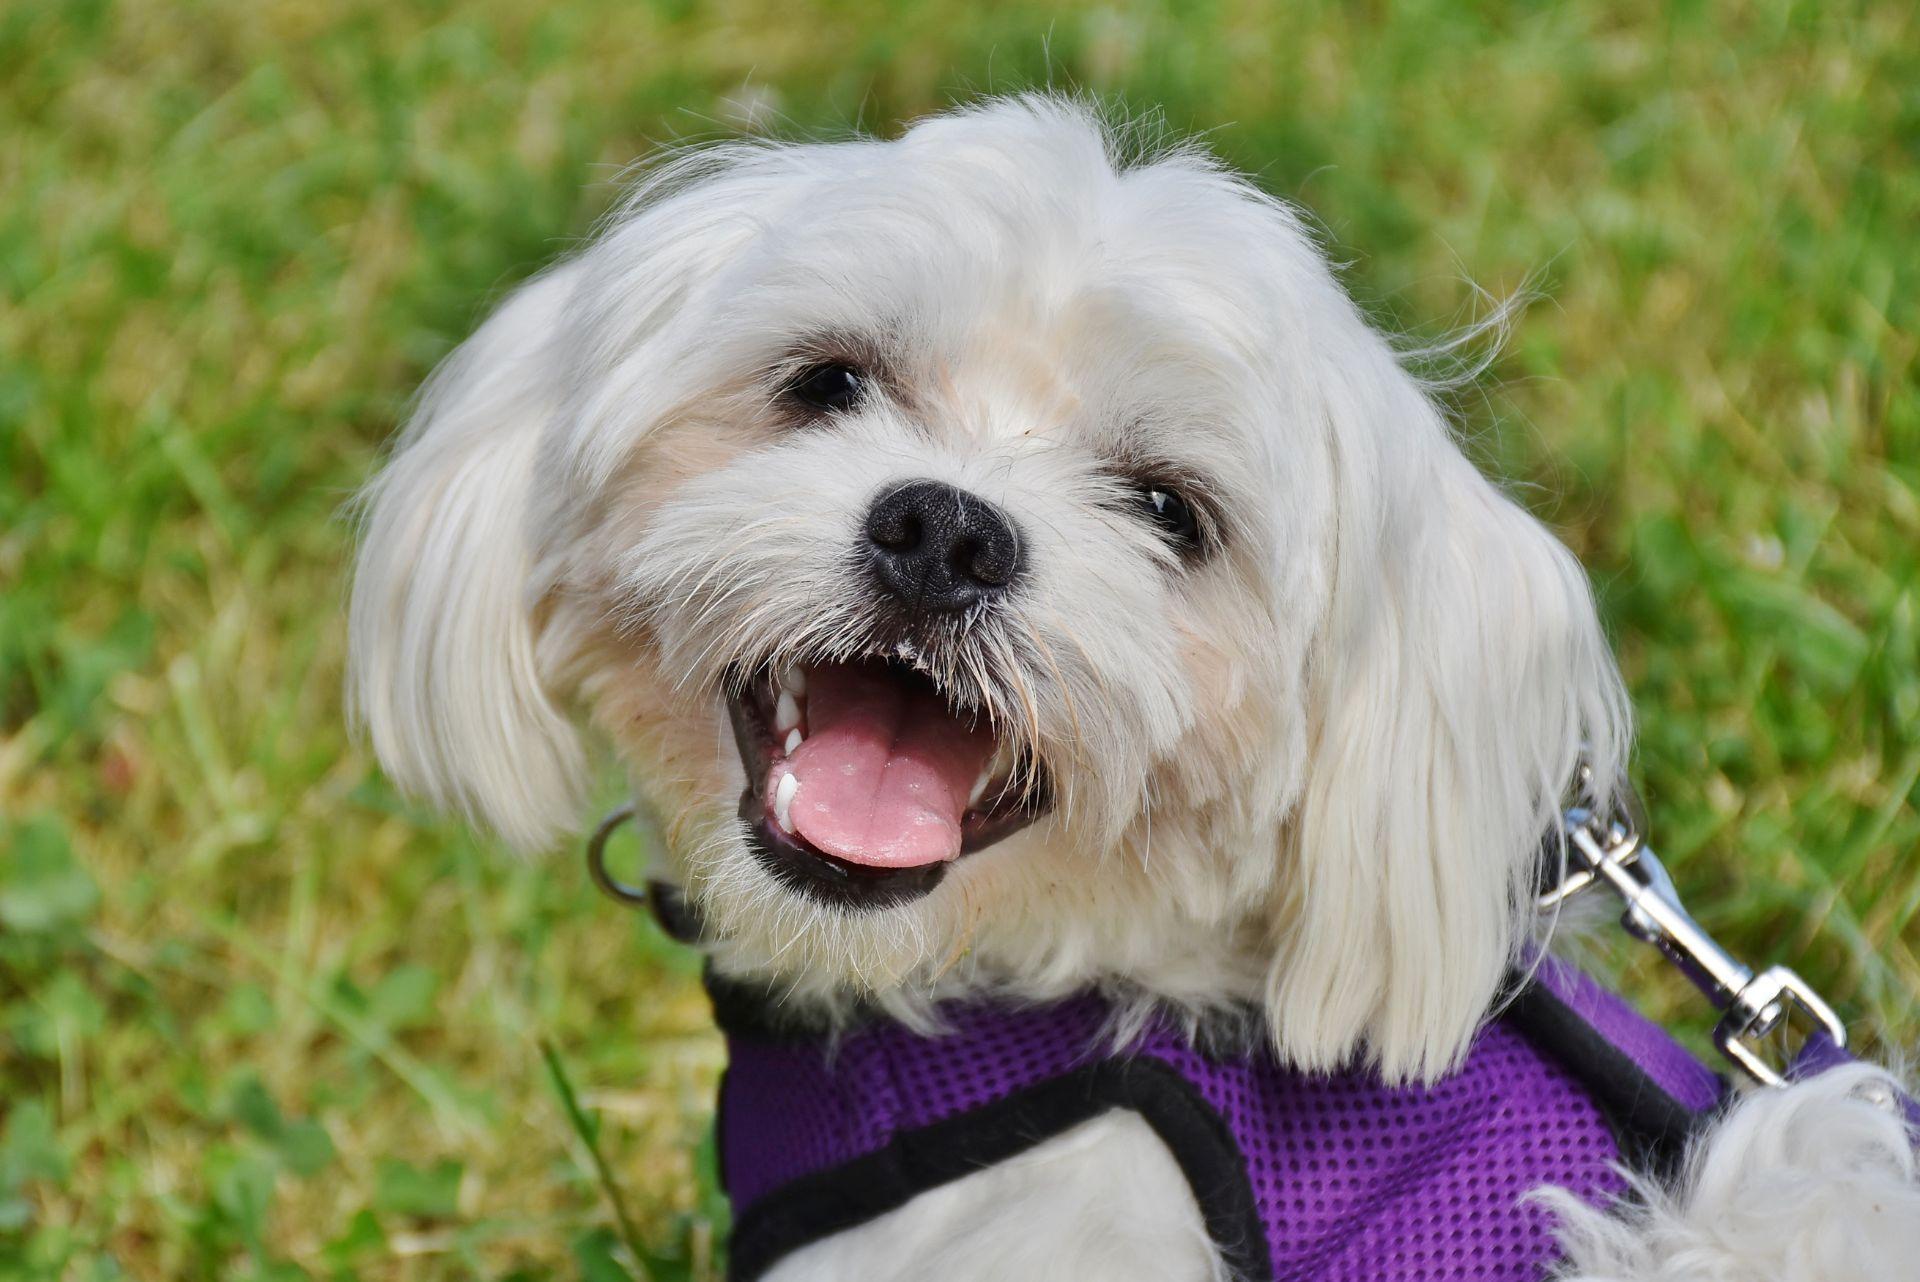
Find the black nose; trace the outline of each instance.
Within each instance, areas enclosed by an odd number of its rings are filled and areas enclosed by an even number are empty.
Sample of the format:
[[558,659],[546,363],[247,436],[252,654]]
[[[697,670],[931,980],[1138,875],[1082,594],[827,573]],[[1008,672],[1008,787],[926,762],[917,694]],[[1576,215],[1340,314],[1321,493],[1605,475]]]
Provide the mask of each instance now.
[[871,507],[865,524],[872,570],[882,588],[908,606],[931,611],[958,611],[1002,594],[1021,571],[1021,552],[1018,534],[1008,517],[997,506],[949,485],[931,480],[910,481],[886,492]]

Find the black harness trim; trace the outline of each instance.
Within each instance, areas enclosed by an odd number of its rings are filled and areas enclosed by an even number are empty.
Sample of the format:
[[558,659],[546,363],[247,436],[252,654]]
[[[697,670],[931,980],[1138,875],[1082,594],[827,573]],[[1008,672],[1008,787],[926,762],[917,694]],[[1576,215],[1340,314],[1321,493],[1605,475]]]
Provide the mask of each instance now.
[[[1719,1112],[1718,1108],[1700,1112],[1675,1099],[1632,1058],[1593,1028],[1558,996],[1539,983],[1527,983],[1513,997],[1501,1015],[1536,1046],[1565,1068],[1589,1094],[1609,1125],[1624,1160],[1664,1177],[1677,1171],[1690,1143]],[[1731,1098],[1722,1078],[1722,1099]]]
[[[1177,1070],[1153,1058],[1120,1056],[1081,1067],[932,1125],[898,1131],[884,1148],[838,1166],[804,1175],[765,1195],[737,1217],[730,1243],[729,1282],[753,1282],[790,1252],[901,1207],[917,1195],[1010,1158],[1110,1110],[1127,1107],[1140,1115],[1168,1147],[1192,1191],[1216,1246],[1236,1280],[1271,1282],[1270,1252],[1242,1152],[1224,1120]],[[1663,1175],[1676,1169],[1690,1142],[1715,1114],[1696,1112],[1671,1096],[1629,1057],[1544,986],[1527,982],[1512,995],[1501,1016],[1572,1075],[1595,1101],[1626,1161]],[[730,1034],[777,1041],[822,1039],[826,1030],[778,1010],[766,992],[709,973],[706,979],[719,1025]]]
[[1222,1119],[1177,1071],[1155,1059],[1119,1057],[1077,1069],[942,1122],[898,1132],[884,1148],[836,1167],[799,1178],[756,1201],[734,1224],[729,1265],[731,1282],[752,1282],[788,1253],[902,1206],[920,1193],[1005,1160],[1117,1107],[1136,1111],[1168,1147],[1192,1189],[1211,1236],[1236,1278],[1264,1282],[1271,1278],[1269,1251],[1242,1154]]

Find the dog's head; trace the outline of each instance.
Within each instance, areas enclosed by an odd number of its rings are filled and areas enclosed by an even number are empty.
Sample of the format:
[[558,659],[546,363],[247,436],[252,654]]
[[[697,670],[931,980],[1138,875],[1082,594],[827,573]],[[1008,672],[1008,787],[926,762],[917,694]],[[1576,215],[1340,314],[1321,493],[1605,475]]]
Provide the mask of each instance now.
[[569,709],[585,708],[619,748],[667,832],[671,868],[703,911],[721,965],[820,994],[866,993],[894,1001],[963,983],[1002,983],[1036,996],[1115,978],[1179,1003],[1265,1000],[1281,1051],[1312,1067],[1367,1053],[1392,1077],[1436,1073],[1462,1050],[1518,946],[1534,855],[1584,743],[1605,781],[1624,746],[1624,705],[1582,573],[1563,547],[1465,461],[1430,399],[1353,306],[1294,212],[1188,149],[1122,160],[1113,134],[1073,105],[1022,99],[930,119],[890,142],[722,147],[661,169],[584,250],[516,293],[435,377],[398,452],[371,490],[351,621],[355,704],[396,781],[538,847],[575,822],[586,770]]

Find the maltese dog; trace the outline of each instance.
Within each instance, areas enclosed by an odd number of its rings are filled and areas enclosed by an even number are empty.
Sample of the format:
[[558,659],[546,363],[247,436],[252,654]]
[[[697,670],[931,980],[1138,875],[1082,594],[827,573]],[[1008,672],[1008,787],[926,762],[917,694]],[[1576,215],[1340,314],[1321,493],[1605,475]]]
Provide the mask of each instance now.
[[[581,250],[514,292],[434,376],[392,458],[369,489],[351,612],[352,706],[395,783],[536,850],[575,828],[591,773],[581,734],[589,719],[618,752],[662,835],[659,874],[695,916],[714,982],[748,986],[834,1042],[877,1020],[937,1047],[955,1001],[1034,1009],[1099,992],[1114,1043],[1168,1022],[1200,1042],[1230,1024],[1282,1072],[1420,1091],[1456,1075],[1535,947],[1539,851],[1583,760],[1606,795],[1630,744],[1628,707],[1582,568],[1550,532],[1467,461],[1431,391],[1351,301],[1301,215],[1190,146],[1146,143],[1072,102],[1024,97],[922,120],[893,141],[726,144],[683,153],[653,171]],[[1552,1269],[1599,1279],[1911,1278],[1920,1253],[1920,1186],[1885,1074],[1857,1066],[1726,1104],[1683,1163],[1634,1175],[1617,1201],[1541,1193],[1528,1213],[1559,1217]],[[1218,1233],[1162,1134],[1115,1107],[864,1217],[825,1216],[810,1243],[765,1262],[768,1278],[1200,1278],[1263,1274]],[[790,1145],[774,1131],[728,1144]]]

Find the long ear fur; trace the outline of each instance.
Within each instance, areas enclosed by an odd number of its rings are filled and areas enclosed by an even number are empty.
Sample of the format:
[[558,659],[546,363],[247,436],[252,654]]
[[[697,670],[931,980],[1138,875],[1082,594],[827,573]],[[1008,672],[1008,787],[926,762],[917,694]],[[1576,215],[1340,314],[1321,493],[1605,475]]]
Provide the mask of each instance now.
[[557,357],[550,349],[575,279],[564,266],[522,287],[433,375],[392,459],[363,495],[364,523],[351,599],[349,703],[385,768],[402,790],[487,823],[520,848],[538,848],[575,820],[583,767],[576,731],[551,697],[539,670],[529,578],[532,563],[530,498],[537,450],[558,406]]
[[391,461],[362,495],[364,526],[351,601],[349,703],[387,771],[405,791],[485,823],[524,850],[542,848],[576,821],[585,765],[577,731],[556,700],[555,674],[569,662],[571,639],[559,621],[542,622],[543,605],[566,590],[567,550],[591,518],[600,489],[652,424],[673,407],[660,398],[701,337],[696,324],[673,340],[674,322],[714,303],[700,291],[752,235],[760,212],[802,196],[784,179],[807,161],[807,149],[738,144],[687,151],[644,176],[581,254],[522,287],[435,373]]
[[1304,1066],[1330,1069],[1361,1047],[1389,1079],[1432,1079],[1459,1061],[1528,933],[1536,859],[1584,748],[1604,790],[1610,789],[1629,737],[1627,703],[1581,567],[1546,529],[1488,482],[1460,452],[1426,394],[1377,341],[1366,345],[1376,366],[1331,394],[1339,507],[1330,621],[1314,673],[1318,719],[1305,790],[1291,830],[1289,905],[1267,989],[1273,1026],[1282,1052]]

